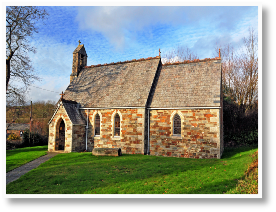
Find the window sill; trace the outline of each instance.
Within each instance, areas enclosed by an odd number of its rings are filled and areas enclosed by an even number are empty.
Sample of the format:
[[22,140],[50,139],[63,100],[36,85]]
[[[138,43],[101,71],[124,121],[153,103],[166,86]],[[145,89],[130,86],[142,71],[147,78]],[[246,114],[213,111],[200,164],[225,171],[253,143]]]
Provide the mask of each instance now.
[[94,139],[100,139],[102,137],[100,136],[94,136]]
[[171,135],[171,138],[174,139],[182,139],[182,135]]
[[120,140],[122,138],[119,136],[115,136],[111,139],[114,140]]

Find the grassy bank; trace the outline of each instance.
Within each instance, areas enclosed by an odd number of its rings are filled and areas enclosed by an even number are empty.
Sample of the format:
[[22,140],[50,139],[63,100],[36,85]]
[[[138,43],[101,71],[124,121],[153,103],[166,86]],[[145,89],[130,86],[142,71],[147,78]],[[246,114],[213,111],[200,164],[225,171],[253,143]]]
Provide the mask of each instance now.
[[243,178],[248,167],[254,160],[251,155],[258,149],[256,148],[245,147],[241,148],[225,150],[224,155],[222,159],[197,159],[177,158],[161,157],[142,155],[124,155],[120,157],[107,157],[109,156],[98,157],[92,156],[91,153],[78,153],[60,154],[51,159],[7,186],[7,193],[20,194],[222,194],[234,189],[239,180]]
[[244,177],[238,181],[238,183],[236,187],[235,188],[228,191],[227,194],[258,194],[258,151],[251,155],[254,159],[254,161],[249,165]]

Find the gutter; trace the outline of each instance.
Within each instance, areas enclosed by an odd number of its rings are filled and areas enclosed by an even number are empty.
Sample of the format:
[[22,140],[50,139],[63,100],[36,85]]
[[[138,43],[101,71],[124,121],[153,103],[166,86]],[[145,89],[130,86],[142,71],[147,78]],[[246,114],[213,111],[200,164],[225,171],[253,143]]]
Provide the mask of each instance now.
[[126,106],[127,107],[96,107],[94,108],[92,107],[90,108],[91,107],[87,108],[83,107],[85,108],[78,108],[81,110],[87,110],[91,109],[95,110],[108,109],[143,109],[146,107],[136,107],[128,106],[130,107]]
[[89,114],[89,110],[87,110],[87,118],[86,131],[86,150],[87,152],[87,147],[88,133],[88,120]]
[[151,110],[148,110],[148,142],[147,155],[150,155],[150,120],[149,111]]
[[194,106],[191,106],[187,107],[183,107],[167,108],[153,108],[149,107],[146,109],[151,110],[174,110],[189,109],[220,109],[223,107],[217,106],[215,106],[211,107],[213,106],[207,107],[202,106],[204,107],[202,107]]

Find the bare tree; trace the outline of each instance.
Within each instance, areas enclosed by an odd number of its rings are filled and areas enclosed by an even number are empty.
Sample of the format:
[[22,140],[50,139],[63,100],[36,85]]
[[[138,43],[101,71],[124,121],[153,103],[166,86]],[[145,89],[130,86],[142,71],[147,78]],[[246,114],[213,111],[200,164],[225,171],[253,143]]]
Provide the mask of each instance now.
[[240,58],[240,65],[244,81],[247,85],[245,92],[246,92],[244,103],[249,105],[250,108],[255,100],[256,101],[258,98],[258,38],[256,34],[253,29],[249,29],[249,34],[248,38],[244,38],[244,48]]
[[172,61],[175,62],[177,61],[182,62],[186,60],[191,60],[198,59],[198,56],[194,53],[187,47],[185,46],[180,46],[180,45],[170,51],[164,53],[164,58],[166,58],[166,62]]
[[33,80],[37,80],[38,78],[34,73],[28,53],[31,52],[35,52],[35,48],[29,44],[30,39],[33,33],[38,33],[36,24],[40,19],[44,19],[48,14],[45,10],[38,7],[26,6],[7,6],[6,9],[6,97],[11,103],[15,101],[24,102],[24,92],[26,91],[27,87]]
[[215,52],[216,52],[215,55],[216,58],[218,54],[219,56],[219,49],[222,61],[221,65],[222,67],[222,78],[223,92],[225,96],[233,101],[237,100],[236,99],[235,94],[235,88],[234,83],[235,85],[235,80],[234,75],[235,77],[235,72],[237,68],[236,56],[236,52],[234,51],[234,47],[230,44],[228,44],[224,46],[219,48],[218,46],[216,47]]
[[[243,45],[238,49],[234,49],[232,45],[229,44],[221,48],[222,70],[222,80],[224,91],[224,95],[230,99],[246,109],[252,108],[252,107],[256,101],[257,103],[258,95],[258,39],[253,29],[249,29],[249,36],[243,39]],[[215,51],[218,53],[218,46]]]

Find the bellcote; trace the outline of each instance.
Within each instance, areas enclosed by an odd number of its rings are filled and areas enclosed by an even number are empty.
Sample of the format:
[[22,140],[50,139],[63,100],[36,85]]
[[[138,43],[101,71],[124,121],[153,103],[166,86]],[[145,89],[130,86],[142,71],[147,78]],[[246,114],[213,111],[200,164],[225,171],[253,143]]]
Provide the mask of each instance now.
[[87,55],[83,43],[81,46],[80,43],[81,43],[79,40],[79,44],[75,50],[74,49],[73,56],[72,73],[70,76],[70,84],[74,78],[78,76],[80,72],[83,67],[87,66]]

